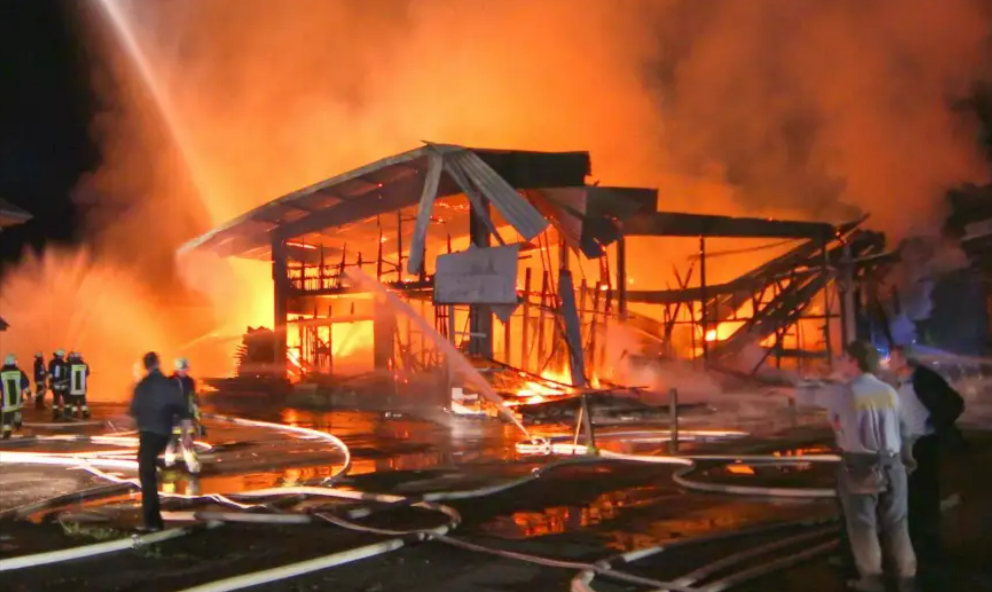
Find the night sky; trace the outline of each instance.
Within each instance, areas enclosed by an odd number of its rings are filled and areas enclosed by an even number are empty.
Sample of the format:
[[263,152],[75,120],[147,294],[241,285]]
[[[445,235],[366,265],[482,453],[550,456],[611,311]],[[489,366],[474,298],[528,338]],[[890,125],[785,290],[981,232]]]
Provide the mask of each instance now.
[[98,105],[91,91],[84,38],[72,0],[0,0],[0,162],[0,197],[33,213],[35,219],[25,225],[0,232],[0,258],[5,262],[16,261],[24,245],[39,245],[51,241],[74,241],[79,216],[68,195],[82,173],[95,168],[99,163],[99,153],[89,134],[89,123]]

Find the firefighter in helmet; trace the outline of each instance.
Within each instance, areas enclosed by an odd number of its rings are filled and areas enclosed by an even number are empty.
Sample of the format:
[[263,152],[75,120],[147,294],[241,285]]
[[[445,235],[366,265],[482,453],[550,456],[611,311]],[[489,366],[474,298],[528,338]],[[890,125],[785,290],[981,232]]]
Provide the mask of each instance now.
[[35,408],[41,410],[45,409],[44,397],[47,391],[48,370],[44,360],[44,356],[42,352],[35,353],[33,371],[35,386]]
[[49,385],[53,393],[53,421],[57,421],[63,418],[64,414],[64,407],[69,401],[69,365],[65,358],[65,350],[59,349],[54,352],[53,358],[49,361],[48,370]]
[[194,442],[194,436],[206,436],[206,431],[200,420],[199,402],[196,390],[196,382],[189,374],[190,366],[188,360],[184,358],[178,358],[175,363],[175,372],[170,378],[178,382],[192,419],[192,426],[188,428],[177,426],[173,428],[173,434],[165,453],[165,463],[167,467],[173,465],[176,460],[177,450],[182,454],[188,471],[193,474],[198,474],[200,470],[200,463],[196,453]]
[[0,423],[2,423],[2,439],[9,439],[14,429],[20,429],[22,424],[21,411],[24,399],[30,395],[30,382],[28,377],[17,365],[16,357],[12,354],[6,356],[4,364],[0,370],[0,407]]
[[88,380],[90,373],[90,368],[79,352],[71,352],[69,356],[69,371],[70,383],[69,392],[71,405],[70,410],[71,416],[84,419],[90,418],[90,413],[87,402]]

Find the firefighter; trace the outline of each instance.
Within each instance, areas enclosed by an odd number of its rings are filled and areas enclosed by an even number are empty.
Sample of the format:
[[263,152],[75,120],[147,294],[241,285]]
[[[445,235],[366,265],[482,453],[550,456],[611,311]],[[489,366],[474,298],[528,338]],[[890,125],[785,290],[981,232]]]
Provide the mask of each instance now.
[[90,373],[89,367],[83,359],[81,354],[77,352],[71,352],[69,358],[69,371],[70,383],[69,392],[71,405],[70,408],[71,416],[89,420],[90,414],[86,398],[88,387],[88,380]]
[[200,470],[200,465],[193,442],[194,436],[205,436],[205,429],[200,421],[199,403],[196,391],[196,382],[189,374],[190,365],[186,358],[178,358],[175,363],[175,373],[169,378],[179,383],[192,422],[191,426],[175,426],[168,446],[165,452],[165,465],[169,467],[176,463],[177,448],[183,456],[188,471],[192,474],[198,474]]
[[35,397],[35,408],[39,410],[45,410],[45,405],[44,400],[47,389],[48,370],[45,363],[43,353],[39,352],[35,354],[34,365]]
[[69,365],[64,358],[66,352],[62,349],[59,349],[54,352],[53,358],[49,362],[48,371],[49,385],[53,393],[53,421],[58,421],[62,419],[64,415],[64,405],[68,403],[69,379]]
[[9,439],[14,429],[20,429],[22,424],[21,411],[24,399],[30,395],[30,382],[28,377],[17,365],[16,357],[12,354],[6,357],[4,364],[0,371],[0,421],[2,425],[2,439]]

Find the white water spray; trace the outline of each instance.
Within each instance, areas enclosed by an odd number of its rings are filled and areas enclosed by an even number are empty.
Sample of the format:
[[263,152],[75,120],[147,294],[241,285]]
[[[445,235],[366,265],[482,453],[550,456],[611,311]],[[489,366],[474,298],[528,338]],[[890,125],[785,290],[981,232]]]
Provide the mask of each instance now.
[[177,115],[176,110],[168,93],[153,69],[147,53],[137,39],[134,29],[127,16],[120,0],[99,0],[99,4],[102,8],[109,22],[152,97],[181,156],[195,187],[202,197],[205,188],[203,172],[198,165],[199,160],[196,156],[193,142]]
[[489,384],[464,356],[446,339],[435,331],[433,327],[395,294],[380,283],[360,270],[356,269],[346,271],[347,277],[372,292],[383,297],[398,311],[408,316],[423,334],[429,337],[444,354],[452,366],[478,388],[481,394],[488,400],[497,406],[504,415],[515,425],[519,428],[528,439],[532,436],[510,409],[505,406],[501,397],[494,392]]

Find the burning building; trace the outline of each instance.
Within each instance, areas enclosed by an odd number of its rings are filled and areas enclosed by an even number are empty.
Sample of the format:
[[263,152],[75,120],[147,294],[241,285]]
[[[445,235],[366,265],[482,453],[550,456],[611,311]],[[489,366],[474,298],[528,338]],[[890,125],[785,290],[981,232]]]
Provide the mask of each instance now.
[[[495,374],[508,374],[519,403],[538,402],[571,389],[628,383],[618,367],[646,357],[678,359],[752,374],[765,364],[803,368],[829,358],[840,344],[856,335],[858,259],[881,252],[883,237],[858,229],[860,221],[837,226],[826,223],[659,212],[656,189],[586,185],[591,169],[590,154],[478,149],[429,143],[423,147],[383,159],[271,201],[185,244],[180,251],[184,257],[214,256],[247,258],[271,263],[275,318],[267,346],[249,347],[262,338],[257,330],[247,337],[241,364],[272,360],[271,373],[316,379],[374,371],[404,383],[420,372],[440,367],[443,361],[431,335],[381,301],[360,278],[371,277],[387,287],[440,335]],[[731,279],[714,281],[708,265],[735,252],[711,250],[712,241],[726,238],[774,242],[778,255]],[[669,275],[660,239],[692,240],[698,249],[684,274],[675,268],[676,287],[646,290],[635,283],[632,268],[644,277]],[[637,345],[617,345],[617,331]],[[770,247],[764,244],[742,250],[753,253]],[[655,248],[655,260],[644,256]]]

